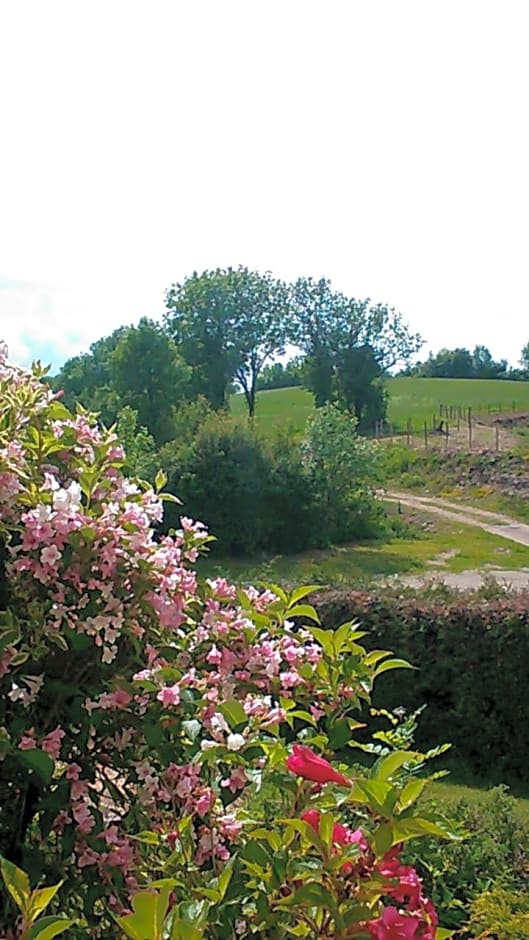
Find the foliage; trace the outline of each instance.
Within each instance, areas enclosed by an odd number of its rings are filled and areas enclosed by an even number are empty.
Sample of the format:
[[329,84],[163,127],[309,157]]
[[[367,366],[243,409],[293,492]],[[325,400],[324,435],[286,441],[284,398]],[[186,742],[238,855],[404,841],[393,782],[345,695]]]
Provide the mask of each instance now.
[[[196,428],[195,436],[183,445],[167,445],[161,452],[162,466],[168,476],[168,490],[181,498],[184,511],[192,517],[199,513],[216,536],[220,553],[235,557],[255,556],[258,552],[297,552],[339,541],[370,537],[380,529],[382,511],[373,498],[372,487],[375,476],[376,456],[372,446],[355,434],[355,421],[332,406],[320,410],[310,425],[305,443],[300,446],[286,433],[268,441],[248,427],[220,415],[211,416]],[[170,507],[165,518],[168,528],[176,524],[177,510]]]
[[524,779],[529,745],[529,704],[525,692],[529,655],[529,597],[524,593],[504,594],[487,599],[471,594],[417,595],[378,586],[374,592],[338,590],[320,594],[317,607],[323,620],[331,626],[348,619],[359,619],[367,630],[367,646],[388,645],[401,651],[405,658],[420,666],[411,684],[395,673],[375,696],[375,703],[385,707],[395,700],[412,711],[424,702],[428,705],[418,733],[419,746],[427,739],[442,739],[448,726],[455,757],[470,767],[474,773],[495,781]]
[[275,362],[264,367],[257,380],[257,390],[266,390],[289,387],[295,387],[303,384],[303,377],[304,361],[302,357],[297,357],[284,364],[280,362]]
[[182,283],[173,284],[166,294],[166,325],[193,371],[193,387],[195,394],[203,394],[215,409],[226,407],[228,387],[235,377],[243,390],[250,418],[254,415],[257,380],[268,359],[283,352],[288,335],[288,294],[286,285],[272,277],[269,273],[261,274],[240,266],[236,269],[219,269],[194,274]]
[[[496,885],[514,891],[527,890],[529,879],[529,824],[520,814],[515,799],[507,793],[504,787],[498,787],[473,800],[463,798],[449,805],[450,816],[467,836],[460,841],[441,844],[433,839],[425,838],[418,848],[418,866],[430,895],[443,911],[445,925],[460,929],[468,920],[472,903],[483,892]],[[436,805],[428,802],[428,807],[431,811]]]
[[507,360],[495,362],[487,346],[477,344],[472,352],[465,348],[458,348],[451,350],[444,348],[440,350],[436,354],[430,353],[426,361],[417,363],[407,369],[405,374],[434,378],[470,378],[483,379],[510,378]]
[[485,891],[473,902],[469,926],[476,940],[490,940],[495,937],[505,940],[529,940],[529,896],[527,891],[513,891],[496,886]]
[[369,299],[362,301],[348,298],[333,289],[330,281],[323,279],[299,278],[292,288],[294,322],[296,327],[296,342],[306,355],[306,385],[313,393],[318,407],[332,400],[338,400],[355,415],[361,428],[384,417],[385,398],[380,388],[382,375],[401,361],[405,361],[423,345],[419,335],[413,335],[398,312],[384,304],[372,305]]
[[[443,821],[416,810],[416,801],[428,778],[416,779],[425,756],[388,747],[353,781],[335,753],[351,742],[376,678],[406,664],[384,651],[368,654],[359,642],[363,635],[349,622],[332,632],[318,628],[314,610],[305,602],[310,586],[287,594],[279,588],[237,590],[224,579],[199,581],[192,565],[208,538],[203,526],[183,516],[173,537],[154,538],[153,526],[161,520],[163,495],[130,482],[122,473],[123,455],[112,433],[99,430],[89,414],[72,415],[50,392],[37,369],[31,376],[7,364],[3,355],[0,370],[0,496],[2,535],[7,552],[0,629],[0,849],[4,858],[28,873],[28,886],[62,882],[65,915],[85,918],[90,938],[131,937],[154,940],[167,928],[173,938],[214,938],[303,936],[392,938],[397,928],[409,938],[436,939],[436,915],[413,868],[400,862],[400,843],[428,835],[450,836]],[[286,814],[270,826],[251,800],[261,785],[283,795]],[[4,929],[16,919],[12,903],[3,896]],[[71,926],[71,940],[84,936],[81,926]]]
[[[161,454],[163,466],[169,476],[168,489],[179,495],[185,512],[193,516],[199,512],[216,535],[220,553],[237,557],[250,556],[260,551],[299,551],[309,545],[314,537],[321,538],[321,533],[314,533],[313,522],[315,505],[310,482],[303,466],[298,446],[286,435],[270,442],[263,439],[250,427],[241,426],[225,417],[214,415],[198,428],[194,437],[186,446],[166,447]],[[166,526],[176,525],[177,510],[169,507],[166,516]]]
[[379,477],[379,452],[376,446],[356,434],[356,420],[350,415],[339,410],[335,405],[330,404],[321,408],[308,420],[306,437],[302,449],[307,475],[317,496],[316,514],[331,543],[351,539],[353,535],[363,537],[373,533],[375,522],[381,511],[374,498],[374,488]]
[[6,859],[0,859],[0,867],[3,880],[8,893],[20,912],[19,936],[20,940],[50,940],[76,924],[73,919],[53,916],[41,916],[52,901],[61,887],[62,882],[51,887],[31,889],[27,874],[15,865]]
[[143,318],[137,326],[122,327],[91,345],[89,353],[68,360],[53,381],[53,389],[63,391],[63,401],[71,410],[79,403],[89,410],[99,413],[104,424],[108,427],[115,422],[121,409],[127,406],[137,412],[139,425],[146,428],[158,445],[170,439],[174,432],[172,420],[174,408],[188,395],[189,371],[179,355],[172,340],[156,322]]
[[126,456],[123,471],[132,476],[153,482],[159,467],[160,462],[154,439],[145,427],[138,427],[138,413],[129,406],[124,406],[118,413],[115,429],[117,437],[123,447]]
[[148,429],[157,444],[162,445],[174,435],[173,412],[175,406],[187,397],[190,371],[181,358],[173,341],[158,324],[143,318],[136,327],[129,327],[120,338],[110,360],[111,386],[124,406],[129,406],[137,412],[139,425]]

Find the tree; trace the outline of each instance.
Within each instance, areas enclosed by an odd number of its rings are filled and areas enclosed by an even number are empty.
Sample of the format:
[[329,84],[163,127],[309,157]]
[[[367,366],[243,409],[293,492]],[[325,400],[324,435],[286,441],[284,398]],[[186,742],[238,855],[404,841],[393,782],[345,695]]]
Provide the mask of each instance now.
[[187,397],[189,387],[190,371],[178,352],[175,344],[160,325],[144,317],[137,326],[131,326],[123,332],[110,358],[109,366],[111,386],[118,396],[122,407],[129,405],[137,414],[138,425],[148,429],[159,446],[172,438],[173,431],[173,411],[176,405]]
[[521,353],[520,364],[525,373],[529,373],[529,342],[527,342],[522,349]]
[[245,395],[249,416],[254,415],[257,379],[266,362],[273,356],[283,353],[288,334],[289,297],[286,285],[275,279],[268,273],[263,275],[243,267],[195,273],[182,283],[174,284],[166,293],[166,325],[187,363],[191,366],[193,390],[195,394],[203,394],[215,409],[226,409],[229,386],[234,378],[239,382]]
[[307,356],[306,385],[313,393],[318,407],[334,399],[356,414],[360,427],[385,415],[384,374],[400,362],[406,362],[422,345],[421,336],[411,333],[401,314],[384,304],[372,305],[369,299],[361,301],[350,299],[333,289],[329,280],[323,279],[299,278],[292,290],[297,343]]
[[120,339],[126,331],[127,327],[120,327],[108,336],[100,339],[91,345],[88,352],[67,360],[58,374],[51,382],[55,390],[62,390],[64,403],[72,410],[78,402],[91,411],[99,413],[104,424],[108,426],[114,423],[120,407],[120,402],[111,386],[110,363],[111,357]]

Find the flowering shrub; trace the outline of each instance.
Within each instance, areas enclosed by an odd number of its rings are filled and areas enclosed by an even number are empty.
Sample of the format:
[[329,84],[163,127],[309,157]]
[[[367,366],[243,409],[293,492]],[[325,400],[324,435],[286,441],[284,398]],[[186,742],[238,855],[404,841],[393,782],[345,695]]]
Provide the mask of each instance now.
[[[417,777],[421,754],[381,748],[370,770],[353,776],[334,754],[349,745],[376,676],[405,664],[382,651],[367,654],[359,642],[362,636],[351,622],[331,631],[300,625],[318,620],[305,599],[311,589],[238,589],[221,578],[200,582],[192,566],[209,538],[203,526],[184,517],[173,536],[156,537],[164,496],[127,480],[120,470],[124,457],[112,433],[101,430],[83,410],[73,416],[49,389],[37,368],[31,375],[10,366],[0,357],[0,514],[4,564],[0,619],[0,854],[29,875],[28,887],[61,883],[61,908],[75,922],[67,936],[155,938],[316,937],[432,940],[443,935],[414,869],[399,862],[401,844],[423,834],[448,835],[441,823],[417,812],[414,805],[427,780]],[[2,928],[16,936],[16,911],[5,898]]]

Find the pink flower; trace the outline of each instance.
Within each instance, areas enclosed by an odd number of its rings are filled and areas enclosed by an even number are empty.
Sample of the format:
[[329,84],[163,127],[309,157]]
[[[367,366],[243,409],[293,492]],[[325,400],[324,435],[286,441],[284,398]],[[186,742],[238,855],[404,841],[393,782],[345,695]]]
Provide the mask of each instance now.
[[195,810],[199,815],[203,816],[211,810],[215,802],[215,794],[210,788],[206,788],[195,801],[194,806]]
[[41,551],[40,556],[40,561],[42,565],[46,565],[51,567],[55,566],[56,562],[61,558],[61,553],[54,544],[46,547]]
[[[381,917],[367,924],[370,935],[373,940],[429,940],[428,934],[423,933],[424,921],[416,916],[400,913],[395,907],[386,907]],[[432,940],[434,935],[430,933]]]
[[289,756],[286,762],[286,767],[293,773],[307,780],[322,784],[333,782],[345,787],[350,787],[350,782],[345,776],[334,770],[330,763],[318,755],[305,745],[295,744],[293,749],[293,753]]
[[158,692],[156,697],[163,705],[165,707],[173,705],[178,705],[180,701],[180,687],[176,684],[172,686],[165,686]]
[[59,759],[62,739],[65,737],[65,732],[58,725],[55,730],[46,735],[41,744],[42,749],[55,759]]
[[[353,831],[350,828],[339,823],[335,823],[333,829],[333,844],[340,846],[344,846],[350,844],[357,843],[362,851],[366,851],[369,847],[360,828]],[[301,819],[308,823],[317,833],[319,833],[321,814],[318,810],[313,808],[307,810],[301,815]]]
[[77,830],[84,834],[88,834],[95,826],[95,820],[90,811],[88,805],[84,803],[80,803],[73,808],[72,813],[77,825]]
[[87,845],[84,844],[76,847],[78,853],[77,860],[77,866],[80,868],[88,867],[97,863],[100,855]]
[[35,740],[31,737],[27,735],[23,735],[20,740],[18,747],[22,750],[28,750],[36,748],[36,744]]

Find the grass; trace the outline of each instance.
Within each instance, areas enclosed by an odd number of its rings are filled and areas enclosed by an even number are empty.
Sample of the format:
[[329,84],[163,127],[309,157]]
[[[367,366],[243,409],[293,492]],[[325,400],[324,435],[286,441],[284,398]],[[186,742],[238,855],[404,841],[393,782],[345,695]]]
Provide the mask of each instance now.
[[[252,583],[263,581],[288,585],[301,584],[317,584],[332,586],[362,586],[377,578],[416,573],[432,568],[431,563],[447,554],[435,570],[455,572],[478,569],[488,565],[505,570],[516,570],[529,566],[529,554],[526,547],[469,526],[459,526],[418,513],[409,517],[403,516],[420,527],[417,534],[384,542],[342,545],[323,550],[313,550],[293,556],[277,556],[252,560],[206,557],[199,562],[200,573],[208,578],[222,574],[238,583]],[[395,512],[394,506],[388,512]]]
[[[439,405],[470,407],[476,412],[491,410],[511,411],[515,403],[516,409],[529,410],[529,382],[518,382],[498,380],[463,379],[437,379],[406,377],[388,379],[389,400],[388,419],[396,430],[404,431],[409,417],[418,430],[426,420],[430,426],[434,414],[439,415]],[[259,392],[257,398],[256,423],[266,433],[271,433],[276,428],[290,429],[298,436],[302,434],[307,418],[314,411],[313,396],[306,390],[298,387]],[[243,395],[235,395],[231,401],[232,414],[243,416],[247,413]]]

